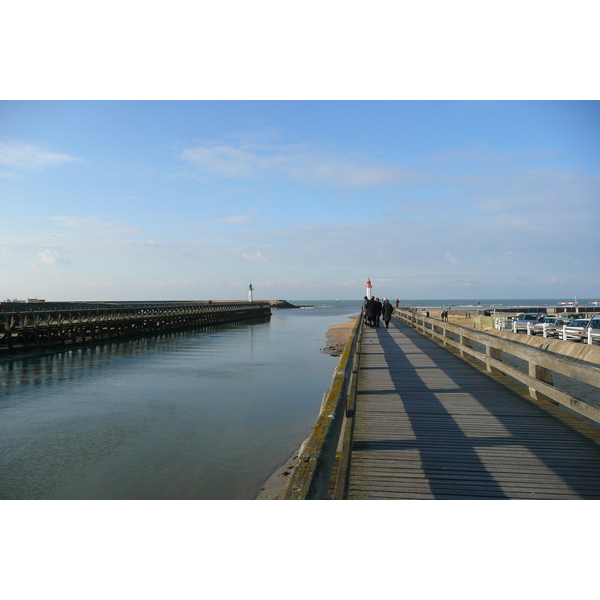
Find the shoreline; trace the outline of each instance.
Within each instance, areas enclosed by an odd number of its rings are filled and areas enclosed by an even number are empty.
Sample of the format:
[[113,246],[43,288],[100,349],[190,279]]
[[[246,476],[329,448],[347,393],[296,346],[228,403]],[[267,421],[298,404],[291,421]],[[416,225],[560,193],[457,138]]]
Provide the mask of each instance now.
[[353,315],[348,317],[348,321],[338,324],[330,326],[326,332],[325,337],[326,335],[327,346],[320,351],[335,357],[340,356],[347,341],[351,333],[355,323],[359,315]]
[[257,500],[279,500],[287,485],[288,478],[292,473],[295,466],[302,446],[298,450],[294,452],[284,464],[276,469],[266,480],[254,499]]

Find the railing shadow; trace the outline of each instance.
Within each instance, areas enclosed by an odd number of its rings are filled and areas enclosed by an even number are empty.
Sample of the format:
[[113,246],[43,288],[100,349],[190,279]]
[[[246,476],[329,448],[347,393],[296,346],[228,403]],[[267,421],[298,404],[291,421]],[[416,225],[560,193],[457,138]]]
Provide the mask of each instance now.
[[[355,441],[353,450],[418,450],[420,466],[434,499],[499,499],[513,497],[565,497],[600,498],[600,448],[586,437],[490,378],[482,374],[478,370],[405,325],[393,320],[388,331],[383,326],[375,330],[383,356],[379,368],[388,370],[393,384],[392,389],[359,392],[357,403],[362,395],[390,395],[390,402],[401,402],[412,431],[411,439],[392,439]],[[518,464],[522,465],[522,475],[516,475],[511,470]],[[550,440],[563,439],[560,452]],[[410,352],[410,346],[425,353],[426,359],[420,354]],[[522,490],[529,484],[533,492],[528,496]],[[458,412],[450,413],[449,405],[459,406]],[[432,378],[433,369],[445,373]],[[595,468],[596,475],[590,477],[589,468]],[[406,348],[399,348],[398,337]],[[524,424],[524,416],[531,420]],[[500,400],[497,391],[502,391]]]

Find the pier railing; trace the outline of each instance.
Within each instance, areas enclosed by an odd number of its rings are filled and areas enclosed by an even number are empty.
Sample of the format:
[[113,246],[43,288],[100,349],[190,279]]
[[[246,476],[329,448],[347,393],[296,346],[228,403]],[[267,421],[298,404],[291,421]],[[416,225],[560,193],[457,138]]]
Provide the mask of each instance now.
[[[354,414],[359,351],[362,334],[362,318],[358,317],[334,373],[331,386],[324,396],[320,412],[312,432],[302,446],[289,482],[282,498],[288,500],[325,499],[332,475],[336,454],[339,448],[340,436],[343,428],[350,427]],[[345,471],[338,473],[337,479],[343,487],[345,479]],[[339,468],[343,471],[347,461],[339,460]]]
[[[532,398],[548,400],[556,404],[560,404],[593,421],[600,424],[600,408],[563,390],[558,389],[553,383],[553,373],[587,384],[598,391],[600,387],[600,368],[592,364],[583,362],[522,343],[436,319],[424,317],[415,311],[404,309],[396,309],[394,315],[401,321],[444,346],[455,350],[461,357],[478,361],[489,373],[505,375],[526,386]],[[519,360],[510,362],[526,364],[526,372],[508,364],[506,354]]]

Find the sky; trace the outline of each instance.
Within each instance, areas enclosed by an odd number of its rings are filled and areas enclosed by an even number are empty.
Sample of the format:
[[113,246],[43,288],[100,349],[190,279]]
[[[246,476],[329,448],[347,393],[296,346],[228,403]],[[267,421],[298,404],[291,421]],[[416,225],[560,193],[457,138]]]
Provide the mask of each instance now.
[[600,297],[600,271],[595,264],[600,206],[600,103],[596,101],[1,101],[0,106],[0,176],[2,215],[0,226],[0,292],[3,298],[62,300],[158,300],[245,299],[251,281],[256,299],[361,299],[367,277],[373,281],[373,294],[403,299]]

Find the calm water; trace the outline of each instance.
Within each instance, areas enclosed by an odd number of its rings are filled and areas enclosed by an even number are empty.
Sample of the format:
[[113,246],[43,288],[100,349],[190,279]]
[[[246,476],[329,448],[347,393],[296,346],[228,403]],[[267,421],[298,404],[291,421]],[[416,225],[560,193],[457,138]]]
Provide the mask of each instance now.
[[284,462],[309,434],[338,360],[318,351],[326,345],[326,328],[358,312],[359,302],[332,302],[332,307],[295,310],[276,310],[270,319],[110,344],[0,365],[0,499],[252,499],[271,472]]

